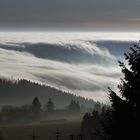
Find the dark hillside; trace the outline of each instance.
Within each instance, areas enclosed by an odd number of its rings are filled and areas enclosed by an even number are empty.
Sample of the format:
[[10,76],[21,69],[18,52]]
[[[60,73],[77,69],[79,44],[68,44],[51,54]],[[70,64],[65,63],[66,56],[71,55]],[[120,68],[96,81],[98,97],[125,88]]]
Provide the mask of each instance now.
[[92,100],[89,100],[82,97],[76,96],[72,94],[68,93],[62,91],[46,85],[42,85],[34,82],[29,81],[24,79],[18,80],[15,82],[9,81],[11,80],[0,79],[0,106],[5,105],[17,105],[30,104],[35,96],[37,96],[40,100],[40,102],[45,106],[49,98],[53,98],[52,99],[54,102],[56,107],[59,108],[63,108],[69,104],[72,98],[73,100],[79,101],[80,105],[86,106],[87,108],[91,108],[98,107],[98,105],[99,103]]

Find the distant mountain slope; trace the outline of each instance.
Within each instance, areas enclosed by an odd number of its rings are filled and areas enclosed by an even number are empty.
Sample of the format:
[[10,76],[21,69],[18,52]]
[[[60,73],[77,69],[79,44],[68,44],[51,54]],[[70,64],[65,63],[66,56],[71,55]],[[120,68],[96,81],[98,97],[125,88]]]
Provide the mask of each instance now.
[[89,100],[82,97],[76,96],[72,94],[67,93],[45,85],[43,85],[36,83],[23,79],[19,80],[15,82],[9,81],[11,80],[0,79],[0,106],[5,105],[16,105],[31,104],[32,101],[35,96],[37,96],[42,104],[43,105],[47,104],[49,98],[52,98],[53,102],[54,101],[56,108],[63,108],[69,104],[72,98],[73,99],[80,102],[80,104],[85,106],[88,107],[94,107],[98,105],[99,103],[92,100]]

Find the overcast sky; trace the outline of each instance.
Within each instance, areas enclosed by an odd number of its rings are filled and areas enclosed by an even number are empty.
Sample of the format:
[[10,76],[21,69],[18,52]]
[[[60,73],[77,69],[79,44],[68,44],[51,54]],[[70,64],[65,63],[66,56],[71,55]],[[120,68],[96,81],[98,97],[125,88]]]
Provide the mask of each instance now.
[[0,29],[17,28],[44,29],[71,29],[76,30],[74,29],[81,30],[119,30],[117,29],[124,30],[135,30],[135,31],[140,29],[140,0],[0,0]]

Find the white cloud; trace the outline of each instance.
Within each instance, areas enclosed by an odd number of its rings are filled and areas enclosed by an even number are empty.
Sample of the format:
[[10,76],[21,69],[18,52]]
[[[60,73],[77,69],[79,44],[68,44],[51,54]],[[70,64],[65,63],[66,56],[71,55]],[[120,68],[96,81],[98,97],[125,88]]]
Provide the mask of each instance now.
[[[92,98],[96,100],[105,101],[107,100],[106,93],[107,95],[107,87],[109,86],[115,89],[119,81],[120,73],[121,73],[117,63],[113,64],[108,61],[108,64],[92,63],[68,63],[64,61],[59,61],[40,58],[28,52],[22,51],[9,50],[4,48],[0,48],[0,75],[14,78],[24,78],[32,80],[43,83],[45,83],[60,89],[63,90],[69,91],[77,95],[80,95],[88,98]],[[70,44],[67,47],[75,46],[75,48],[82,49],[84,53],[88,53],[99,56],[103,59],[109,58],[113,63],[116,62],[115,57],[106,49],[99,49],[96,45],[92,45],[83,40],[85,37],[78,37],[76,40],[72,39],[66,35],[67,40],[64,43],[64,39],[60,39],[59,33],[58,36],[53,38],[49,43],[53,44],[66,44],[64,45]],[[34,37],[34,41],[32,41],[28,38],[23,36],[26,34],[23,34],[22,36],[15,38],[9,39],[11,35],[7,35],[7,39],[3,40],[2,44],[6,43],[6,44],[10,42],[12,45],[17,42],[17,46],[20,47],[19,44],[26,43],[24,42],[33,43],[43,42],[48,43],[42,40],[39,41],[35,35]],[[0,33],[0,38],[2,41],[2,36]],[[48,36],[49,39],[54,36]],[[90,35],[87,40],[92,37]],[[53,40],[59,40],[59,42]],[[41,39],[44,37],[40,37]]]
[[[0,65],[1,65],[0,72],[3,77],[3,75],[8,76],[14,78],[24,78],[34,80],[39,82],[46,83],[59,89],[69,91],[75,94],[79,95],[80,91],[82,92],[85,91],[84,95],[82,94],[80,95],[88,98],[94,98],[94,92],[98,93],[98,89],[99,90],[105,93],[106,88],[107,90],[107,85],[111,85],[113,86],[116,84],[117,78],[112,77],[110,76],[106,76],[107,74],[105,73],[110,73],[113,68],[109,70],[108,68],[96,65],[90,66],[91,68],[92,66],[93,73],[87,69],[88,65],[81,64],[79,65],[71,64],[60,62],[49,60],[40,59],[28,54],[19,52],[11,51],[0,49],[1,54],[0,57],[1,58]],[[100,93],[98,95],[98,100],[101,100]],[[93,95],[89,94],[87,93],[93,93]],[[96,67],[95,69],[93,68]]]

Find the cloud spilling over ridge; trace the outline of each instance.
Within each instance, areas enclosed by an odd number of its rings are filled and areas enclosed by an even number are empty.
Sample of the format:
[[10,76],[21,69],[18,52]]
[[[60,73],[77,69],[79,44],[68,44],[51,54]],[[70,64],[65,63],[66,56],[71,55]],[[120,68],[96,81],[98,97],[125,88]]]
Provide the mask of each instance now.
[[[12,40],[0,42],[0,75],[12,78],[23,78],[32,80],[38,82],[44,83],[59,89],[68,91],[77,95],[83,96],[84,97],[102,101],[106,101],[107,99],[106,92],[107,94],[107,87],[110,86],[115,90],[121,76],[120,69],[117,63],[118,56],[122,57],[124,51],[128,50],[129,46],[132,43],[128,41],[96,40],[91,41],[91,39],[86,40],[80,39],[69,41],[65,41],[60,39],[60,42],[47,42],[43,41],[31,42],[27,40],[22,42],[15,39],[14,43]],[[124,48],[120,47],[124,45]],[[119,53],[122,52],[122,54]]]
[[115,59],[116,58],[112,55],[110,53],[106,48],[99,48],[95,45],[97,44],[91,44],[83,41],[79,42],[79,41],[74,43],[68,44],[61,43],[57,44],[41,43],[36,43],[34,44],[30,43],[14,44],[10,43],[6,44],[0,44],[0,48],[10,50],[21,52],[26,52],[31,54],[39,58],[47,59],[59,61],[73,63],[79,63],[83,62],[94,63],[98,62],[98,63],[103,61],[103,64],[105,60],[108,61],[111,59]]
[[[93,64],[78,63],[80,64],[69,63],[51,60],[47,59],[39,58],[35,56],[30,53],[18,51],[3,49],[1,47],[0,52],[0,57],[1,59],[0,64],[1,66],[0,70],[0,74],[3,75],[10,77],[19,78],[24,78],[34,80],[39,82],[48,84],[57,88],[64,90],[69,91],[78,95],[80,95],[81,92],[85,91],[85,92],[82,96],[89,98],[94,98],[94,92],[98,93],[98,91],[102,90],[102,94],[107,88],[107,85],[110,85],[110,83],[114,86],[116,82],[116,77],[114,80],[114,76],[110,75],[114,70],[118,75],[119,71],[114,67],[110,66],[110,70],[108,72],[108,67],[106,67],[98,65],[91,63]],[[89,96],[91,92],[93,92],[93,96]],[[100,100],[100,95],[99,96],[98,100]]]

